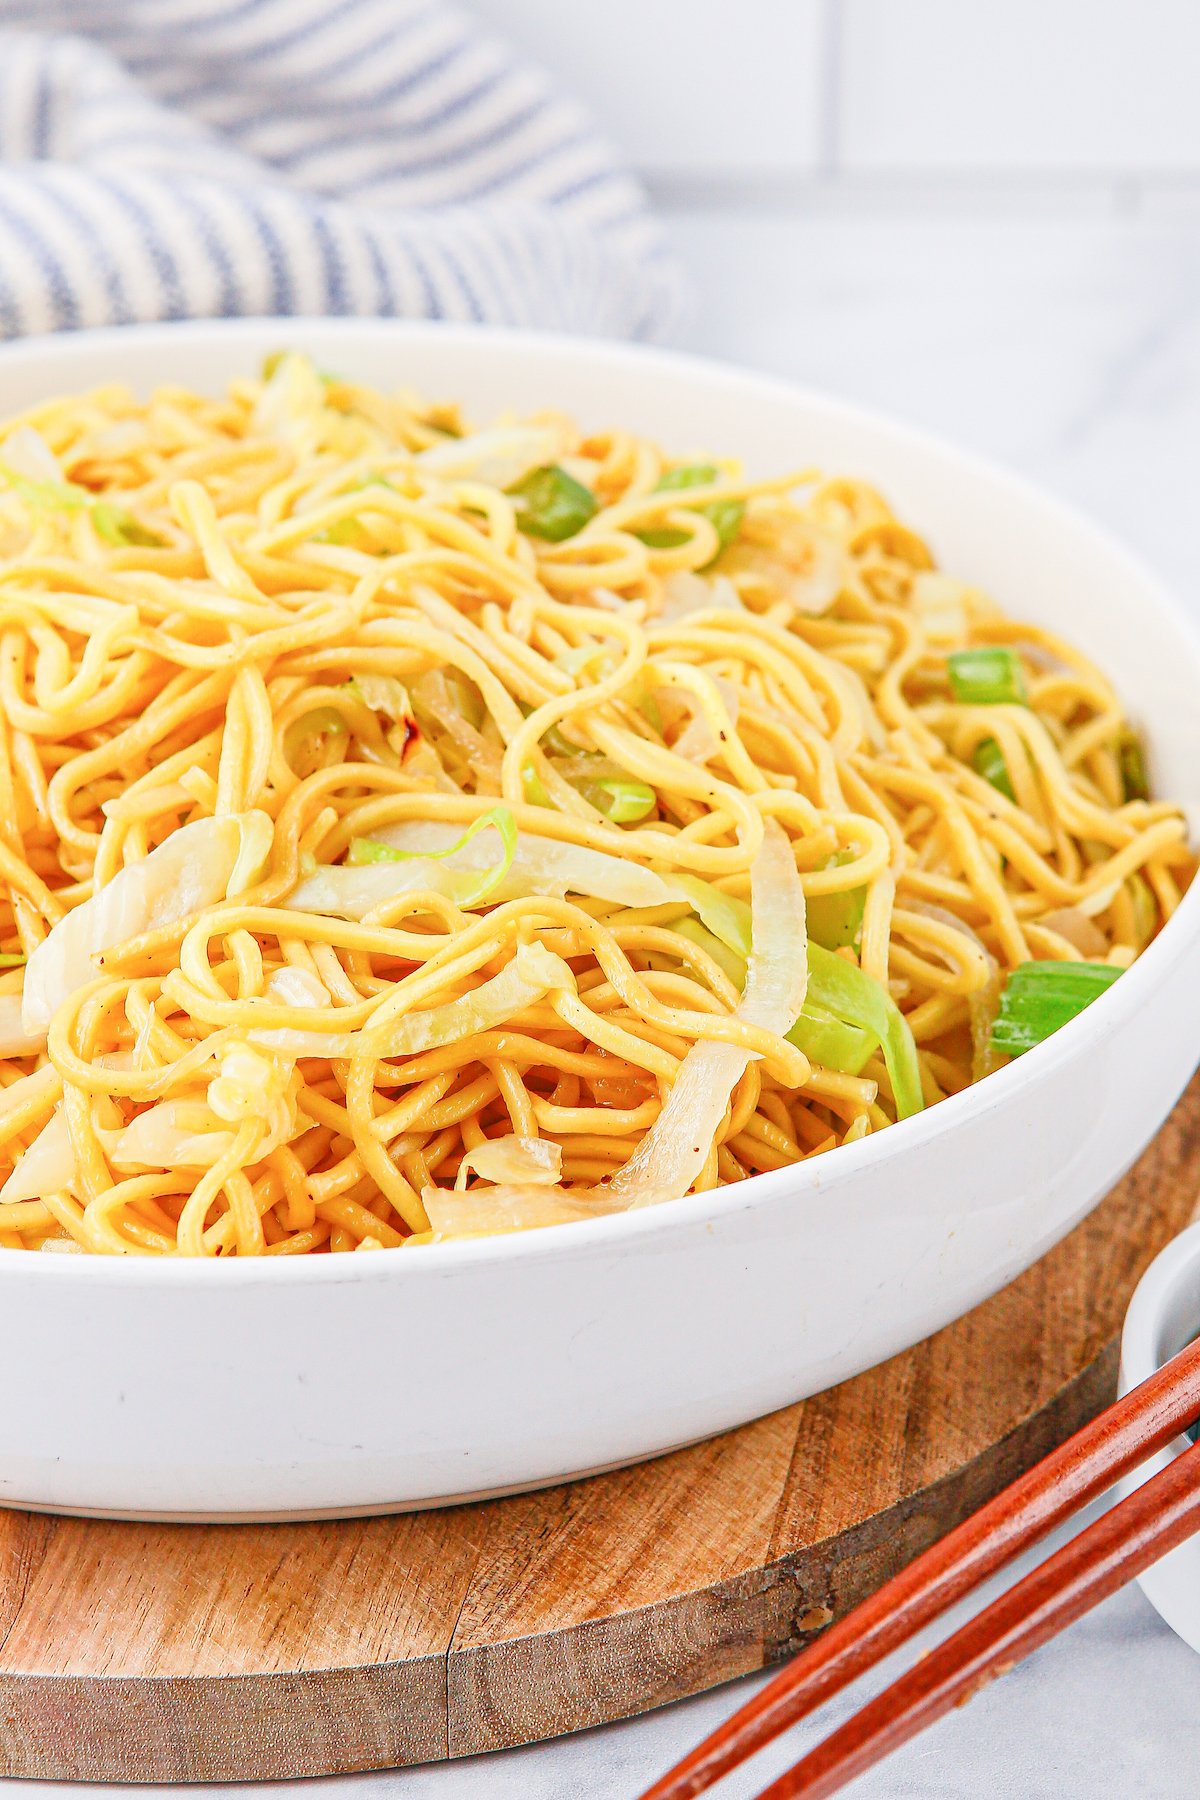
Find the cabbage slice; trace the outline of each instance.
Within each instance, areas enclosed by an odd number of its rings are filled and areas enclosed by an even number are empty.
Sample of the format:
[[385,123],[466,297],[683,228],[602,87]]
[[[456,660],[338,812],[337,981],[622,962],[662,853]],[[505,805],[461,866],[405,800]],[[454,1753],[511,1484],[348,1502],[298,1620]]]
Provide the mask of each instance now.
[[107,1158],[118,1169],[169,1169],[177,1167],[209,1168],[235,1143],[235,1133],[223,1125],[204,1103],[167,1099],[135,1116],[121,1131],[103,1133]]
[[[608,1188],[613,1198],[630,1207],[639,1207],[686,1194],[701,1171],[719,1129],[733,1089],[752,1060],[752,1052],[732,1044],[703,1040],[688,1050],[662,1112]],[[734,1016],[783,1037],[793,1025],[804,1002],[808,976],[804,893],[789,841],[774,820],[766,820],[762,845],[751,865],[751,942],[746,984]]]
[[526,1182],[536,1185],[552,1186],[561,1178],[562,1156],[561,1146],[552,1140],[509,1135],[489,1140],[467,1151],[460,1164],[459,1181],[465,1181],[466,1172],[473,1171],[488,1182]]
[[540,1186],[529,1184],[525,1185],[486,1187],[453,1190],[431,1186],[424,1188],[421,1196],[433,1231],[438,1238],[456,1238],[516,1231],[595,1218],[612,1209],[589,1198],[590,1190],[582,1190],[578,1197],[556,1185]]
[[437,444],[420,452],[413,460],[418,468],[447,480],[469,480],[507,490],[536,469],[555,462],[563,444],[563,432],[552,426],[513,424],[492,427],[466,437]]
[[[435,1231],[441,1235],[518,1230],[595,1217],[607,1212],[644,1207],[686,1194],[704,1165],[736,1084],[754,1055],[734,1044],[706,1040],[694,1044],[683,1059],[665,1106],[628,1161],[606,1185],[576,1189],[527,1182],[451,1193],[429,1187],[422,1197]],[[804,893],[788,839],[774,820],[765,821],[763,844],[751,864],[752,928],[746,986],[734,1016],[784,1037],[802,1008],[807,981]]]
[[372,1048],[379,1058],[411,1056],[496,1027],[516,1013],[542,999],[548,992],[562,988],[575,992],[575,978],[567,962],[538,943],[518,946],[515,956],[500,973],[458,999],[402,1015],[380,1032],[372,1033],[370,1022],[359,1032],[330,1032],[285,1028],[252,1029],[247,1035],[252,1043],[288,1058],[318,1057],[333,1060],[349,1060],[362,1049],[365,1038],[372,1036]]
[[0,1205],[41,1198],[46,1194],[70,1190],[76,1174],[76,1163],[65,1115],[60,1104],[27,1148],[0,1190]]
[[18,993],[0,994],[0,1058],[14,1058],[35,1054],[45,1046],[46,1034],[44,1029],[27,1030],[23,1020],[23,1007],[22,996]]
[[176,830],[145,858],[120,870],[103,888],[60,920],[31,955],[25,973],[22,1012],[23,1029],[31,1036],[46,1032],[57,1009],[98,974],[94,958],[103,951],[158,928],[173,924],[249,885],[265,864],[274,831],[268,815],[253,811],[245,814],[199,819]]
[[467,908],[482,903],[504,879],[512,864],[518,840],[517,828],[511,810],[501,805],[477,817],[457,840],[442,851],[419,851],[406,850],[373,838],[354,838],[350,844],[347,862],[351,867],[399,863],[415,860],[442,860],[469,844],[485,829],[494,829],[500,838],[502,853],[500,861],[485,870],[480,878],[474,879],[465,872],[449,870],[451,896],[460,907]]
[[495,867],[495,851],[484,838],[463,839],[457,826],[440,821],[408,820],[373,831],[372,841],[401,850],[414,860],[403,863],[370,863],[360,866],[322,865],[299,884],[284,904],[296,909],[356,919],[403,893],[418,890],[439,892],[463,907],[537,895],[560,897],[571,892],[633,908],[656,906],[681,897],[681,883],[608,853],[540,836],[524,830],[518,833],[511,861],[501,879],[483,893],[464,899],[462,886],[453,879],[457,871],[489,871]]
[[59,1078],[53,1066],[49,1063],[28,1075],[22,1076],[7,1086],[0,1089],[0,1121],[30,1101],[35,1101],[54,1092],[57,1086]]

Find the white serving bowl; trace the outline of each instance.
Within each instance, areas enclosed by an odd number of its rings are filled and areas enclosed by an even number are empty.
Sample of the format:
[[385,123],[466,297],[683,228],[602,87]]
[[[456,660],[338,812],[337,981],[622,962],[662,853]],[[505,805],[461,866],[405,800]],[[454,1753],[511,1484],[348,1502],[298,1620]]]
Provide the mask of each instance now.
[[[1119,1392],[1123,1395],[1148,1378],[1200,1334],[1200,1226],[1189,1227],[1163,1249],[1145,1271],[1130,1302],[1122,1335]],[[1200,1651],[1200,1538],[1193,1536],[1137,1577],[1140,1587],[1167,1624],[1192,1648]],[[1178,1455],[1192,1446],[1182,1433],[1154,1457],[1123,1480],[1118,1491],[1123,1498],[1167,1466]]]
[[[0,1502],[142,1517],[275,1517],[383,1511],[528,1487],[644,1457],[741,1423],[850,1377],[943,1326],[1016,1276],[1077,1223],[1140,1152],[1171,1108],[1200,1056],[1200,890],[1194,889],[1149,952],[1078,1020],[976,1089],[831,1156],[639,1213],[521,1235],[386,1255],[219,1263],[0,1254],[0,1356],[11,1371],[0,1438]],[[657,436],[675,450],[739,454],[759,473],[814,463],[873,481],[931,542],[943,566],[986,587],[1003,606],[1075,639],[1115,678],[1134,717],[1148,727],[1156,788],[1200,811],[1200,638],[1153,577],[1101,531],[1009,475],[893,422],[783,383],[659,352],[458,327],[298,320],[187,324],[28,341],[0,350],[0,407],[6,413],[54,393],[124,378],[139,389],[167,380],[213,391],[281,345],[307,348],[324,367],[463,400],[472,415],[550,406]]]

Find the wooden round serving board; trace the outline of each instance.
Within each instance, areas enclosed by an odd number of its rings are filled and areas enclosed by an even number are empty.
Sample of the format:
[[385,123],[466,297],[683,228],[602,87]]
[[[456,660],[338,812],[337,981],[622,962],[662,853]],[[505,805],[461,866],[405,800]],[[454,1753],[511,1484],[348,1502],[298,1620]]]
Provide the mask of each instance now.
[[0,1514],[0,1775],[142,1781],[265,1779],[409,1764],[507,1747],[611,1720],[693,1693],[785,1657],[1027,1466],[1113,1395],[1120,1321],[1138,1275],[1158,1249],[1194,1217],[1200,1180],[1200,1076],[1149,1151],[1086,1222],[1015,1284],[939,1335],[841,1387],[709,1442],[640,1466],[527,1496],[404,1516],[330,1523],[207,1527],[98,1522],[16,1513]]

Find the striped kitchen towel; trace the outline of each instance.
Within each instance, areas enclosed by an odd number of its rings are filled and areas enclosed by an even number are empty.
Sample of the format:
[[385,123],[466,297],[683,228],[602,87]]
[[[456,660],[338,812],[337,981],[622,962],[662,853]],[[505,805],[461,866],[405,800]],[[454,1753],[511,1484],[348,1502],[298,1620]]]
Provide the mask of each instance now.
[[457,6],[417,0],[0,0],[0,336],[138,320],[244,314],[344,314],[469,319],[650,339],[666,335],[678,310],[679,277],[638,186],[575,103]]

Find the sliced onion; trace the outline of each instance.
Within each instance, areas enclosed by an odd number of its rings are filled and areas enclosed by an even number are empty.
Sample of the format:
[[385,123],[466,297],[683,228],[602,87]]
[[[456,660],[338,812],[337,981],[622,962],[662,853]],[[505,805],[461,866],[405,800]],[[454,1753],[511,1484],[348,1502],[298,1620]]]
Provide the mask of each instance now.
[[[519,946],[512,961],[499,973],[459,999],[401,1016],[387,1029],[376,1051],[381,1058],[414,1055],[496,1027],[516,1013],[542,999],[547,992],[563,988],[575,992],[575,979],[567,962],[538,943]],[[365,1032],[308,1031],[288,1028],[252,1030],[248,1035],[252,1043],[290,1058],[317,1057],[332,1060],[348,1060],[360,1050]]]
[[[685,1057],[667,1101],[653,1126],[609,1185],[611,1195],[629,1207],[640,1207],[686,1194],[705,1163],[735,1085],[751,1061],[753,1054],[734,1045],[709,1041],[694,1044]],[[807,941],[804,894],[789,841],[775,821],[766,820],[762,845],[751,866],[752,945],[745,987],[734,1017],[784,1037],[799,1015],[807,987]]]
[[289,965],[274,972],[266,983],[265,996],[275,1004],[301,1008],[328,1007],[333,1004],[329,991],[315,975],[304,969]]
[[561,1146],[551,1140],[510,1135],[490,1140],[467,1151],[460,1165],[460,1176],[464,1170],[472,1171],[486,1182],[553,1186],[561,1178],[562,1158]]
[[[691,715],[690,720],[670,748],[674,753],[694,763],[705,762],[719,753],[721,746],[699,704],[695,697],[680,690],[672,690],[674,697],[688,699]],[[736,728],[739,714],[740,694],[736,686],[721,676],[713,677],[732,726]]]
[[454,702],[441,671],[430,671],[413,683],[412,694],[423,712],[440,725],[465,758],[478,783],[480,792],[499,792],[501,783],[501,752],[498,746],[489,742],[463,715]]
[[564,436],[561,430],[552,426],[512,425],[495,427],[458,439],[450,439],[422,451],[413,459],[421,469],[447,480],[470,480],[506,490],[535,469],[554,463],[563,449]]
[[259,873],[269,851],[274,826],[266,814],[253,813],[198,820],[177,830],[145,858],[120,870],[102,889],[59,921],[30,957],[25,973],[22,1013],[23,1028],[31,1035],[46,1031],[57,1009],[75,992],[98,975],[94,956],[143,933],[171,924],[224,899],[236,882],[244,887]]
[[[766,586],[772,598],[787,601],[808,616],[819,616],[830,609],[851,578],[845,548],[834,539],[799,520],[774,510],[759,517],[748,515],[740,541],[724,554],[723,565],[731,576],[745,576]],[[753,539],[756,531],[770,532],[769,538],[760,542]]]
[[76,1164],[65,1117],[60,1105],[23,1154],[0,1190],[0,1204],[41,1198],[45,1195],[70,1190],[76,1178]]
[[119,1169],[171,1169],[175,1167],[210,1168],[234,1143],[234,1132],[223,1126],[203,1104],[168,1099],[137,1115],[122,1131],[100,1133],[109,1161]]
[[987,962],[989,973],[986,983],[966,996],[972,1041],[972,1081],[976,1082],[997,1069],[1001,1060],[991,1046],[991,1032],[998,1010],[1004,978],[999,964],[974,928],[952,912],[935,904],[918,899],[905,900],[905,909],[931,918],[954,929],[967,938],[981,951]]
[[44,1094],[49,1094],[55,1090],[58,1080],[57,1071],[48,1063],[40,1069],[31,1074],[19,1078],[0,1090],[0,1119]]
[[960,582],[936,570],[920,570],[913,575],[910,590],[910,602],[919,615],[925,636],[933,643],[962,644],[966,639],[970,628],[965,598],[969,590]]
[[0,994],[0,1058],[14,1058],[34,1054],[44,1048],[46,1041],[46,1030],[27,1030],[23,1021],[23,1003],[21,994],[17,993]]
[[292,448],[298,456],[316,449],[320,440],[326,393],[309,357],[291,351],[281,356],[258,397],[250,419],[250,434],[276,438]]
[[658,622],[674,622],[697,612],[714,609],[744,612],[745,607],[733,583],[724,575],[706,577],[689,570],[677,570],[665,577],[662,582],[663,602]]
[[[449,1236],[527,1229],[597,1217],[614,1210],[641,1207],[685,1195],[704,1165],[735,1086],[753,1057],[739,1046],[711,1041],[696,1043],[685,1056],[665,1106],[631,1158],[607,1185],[576,1189],[529,1183],[453,1192],[435,1188],[425,1190],[422,1197],[436,1233]],[[789,842],[776,822],[766,821],[763,844],[751,866],[752,944],[745,989],[734,1016],[784,1037],[800,1012],[808,982],[804,895]]]
[[341,865],[320,865],[300,882],[281,903],[286,909],[359,921],[377,908],[407,892],[436,892],[452,900],[450,873],[436,862],[420,858],[402,864],[381,863],[357,866]]
[[[668,881],[634,862],[603,852],[520,830],[511,868],[501,883],[488,895],[488,903],[540,894],[560,897],[570,892],[634,908],[659,905],[676,897]],[[410,820],[373,830],[374,839],[411,852],[440,853],[462,833],[459,826],[438,821]],[[446,860],[446,868],[487,868],[495,855],[486,840],[476,839]]]
[[1097,916],[1108,909],[1112,904],[1121,886],[1120,882],[1112,882],[1076,902],[1077,910],[1089,918]]
[[26,424],[19,426],[6,437],[0,447],[0,459],[12,472],[31,480],[41,482],[65,483],[67,479],[63,466],[40,432]]
[[1067,906],[1050,912],[1037,919],[1037,924],[1064,938],[1076,948],[1085,959],[1101,959],[1109,953],[1109,941],[1088,915],[1080,907]]
[[465,1236],[524,1230],[599,1217],[608,1209],[584,1192],[577,1198],[558,1186],[480,1186],[467,1190],[451,1190],[430,1186],[421,1194],[433,1231],[439,1236],[458,1238]]

